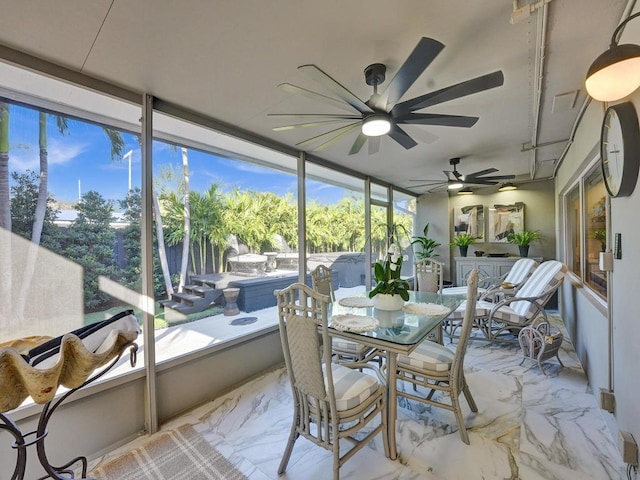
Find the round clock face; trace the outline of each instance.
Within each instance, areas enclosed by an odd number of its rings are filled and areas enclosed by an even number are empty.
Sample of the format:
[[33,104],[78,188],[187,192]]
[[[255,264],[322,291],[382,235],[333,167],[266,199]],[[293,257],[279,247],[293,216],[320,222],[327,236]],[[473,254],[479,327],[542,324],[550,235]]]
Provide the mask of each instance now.
[[636,184],[640,162],[640,130],[638,126],[638,121],[635,109],[630,102],[612,106],[607,109],[601,131],[601,162],[603,176],[608,193],[614,197],[631,195]]

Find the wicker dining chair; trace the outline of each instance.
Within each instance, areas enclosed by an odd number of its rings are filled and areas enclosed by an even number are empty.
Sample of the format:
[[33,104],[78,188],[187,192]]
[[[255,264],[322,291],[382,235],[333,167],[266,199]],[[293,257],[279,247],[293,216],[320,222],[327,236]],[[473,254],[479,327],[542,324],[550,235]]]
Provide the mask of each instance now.
[[[440,344],[427,340],[421,343],[414,352],[409,355],[399,355],[396,373],[397,377],[413,386],[414,394],[399,388],[397,394],[404,397],[433,406],[446,409],[454,412],[457,422],[460,435],[464,443],[470,443],[459,399],[460,394],[463,393],[472,412],[477,412],[478,408],[472,396],[464,375],[464,358],[474,321],[478,279],[477,269],[473,269],[468,279],[466,308],[459,341],[454,351]],[[419,394],[418,387],[426,387],[429,391],[424,397]],[[435,396],[436,391],[444,392]]]
[[444,264],[431,258],[425,258],[414,263],[414,290],[417,291],[437,293],[443,290],[443,280]]
[[[355,368],[370,368],[366,365],[337,364],[331,361],[331,340],[328,329],[327,308],[330,298],[315,291],[303,284],[296,283],[283,290],[276,291],[280,336],[287,370],[292,390],[294,403],[293,420],[290,435],[278,471],[280,475],[286,470],[296,439],[301,436],[333,452],[333,479],[338,480],[340,467],[378,433],[382,433],[385,455],[390,457],[387,426],[386,388],[378,382],[377,377],[360,372]],[[356,439],[354,435],[376,418],[380,418],[380,423]],[[340,456],[340,440],[346,440],[353,444],[352,448]]]
[[[338,338],[334,338],[332,346],[336,359],[340,361],[344,360],[361,361],[368,357],[373,353],[375,349],[356,342],[345,339]],[[316,291],[322,294],[330,297],[331,301],[335,301],[335,295],[332,274],[332,269],[322,264],[316,267],[311,273],[312,284],[312,288]]]

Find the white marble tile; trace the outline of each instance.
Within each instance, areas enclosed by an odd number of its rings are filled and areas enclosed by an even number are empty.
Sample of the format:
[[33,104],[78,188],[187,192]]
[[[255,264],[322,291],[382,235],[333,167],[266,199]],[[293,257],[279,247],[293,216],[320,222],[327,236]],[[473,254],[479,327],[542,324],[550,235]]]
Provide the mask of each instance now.
[[[440,480],[511,479],[534,480],[623,479],[623,465],[612,436],[591,392],[570,341],[566,339],[560,353],[564,368],[553,358],[543,364],[548,375],[542,373],[536,363],[523,362],[518,344],[493,344],[478,340],[470,342],[465,361],[466,378],[480,412],[472,413],[461,395],[463,411],[471,445],[464,444],[460,438],[454,414],[449,411],[400,398],[396,428],[399,457],[395,462],[384,457],[381,436],[377,436],[340,469],[341,478],[345,480]],[[296,442],[285,474],[279,478],[277,471],[289,435],[292,419],[292,399],[286,371],[281,369],[268,373],[194,410],[174,422],[187,421],[252,480],[280,479],[301,480],[320,480],[332,478],[332,453],[302,438]],[[562,330],[555,315],[550,318]],[[456,349],[455,342],[447,348]]]

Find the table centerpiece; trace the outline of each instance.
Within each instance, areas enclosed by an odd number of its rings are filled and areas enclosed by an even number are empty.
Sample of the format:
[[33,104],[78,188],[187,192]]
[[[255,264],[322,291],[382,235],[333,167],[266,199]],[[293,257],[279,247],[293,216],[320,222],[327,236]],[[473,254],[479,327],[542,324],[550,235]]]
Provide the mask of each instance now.
[[400,248],[397,244],[393,243],[389,246],[385,259],[377,262],[374,266],[374,278],[377,283],[374,289],[369,293],[369,297],[373,299],[375,308],[382,310],[398,310],[402,309],[404,302],[409,300],[409,283],[405,280],[400,278],[402,263],[404,259],[401,253]]

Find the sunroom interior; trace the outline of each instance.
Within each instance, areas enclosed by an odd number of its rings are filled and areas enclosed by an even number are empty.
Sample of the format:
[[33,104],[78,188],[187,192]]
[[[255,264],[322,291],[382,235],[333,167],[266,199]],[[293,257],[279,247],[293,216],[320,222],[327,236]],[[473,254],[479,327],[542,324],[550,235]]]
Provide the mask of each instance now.
[[[252,1],[252,7],[191,5],[192,9],[141,2],[131,5],[115,0],[82,10],[81,2],[69,2],[54,13],[47,1],[27,6],[12,1],[0,23],[0,106],[8,143],[0,146],[3,215],[0,256],[1,285],[0,343],[27,336],[57,336],[131,308],[140,322],[139,355],[134,368],[123,358],[105,377],[70,396],[52,418],[47,453],[56,463],[80,454],[94,459],[225,397],[244,385],[249,395],[260,396],[259,385],[284,367],[273,290],[297,282],[309,283],[309,271],[320,263],[333,266],[337,298],[364,293],[372,283],[371,265],[383,256],[392,231],[408,255],[402,275],[410,280],[415,252],[411,242],[428,225],[449,284],[464,285],[464,263],[489,269],[504,256],[518,258],[518,246],[496,237],[500,209],[524,205],[524,228],[541,233],[541,240],[532,244],[529,256],[544,261],[556,258],[567,265],[570,273],[547,308],[560,318],[576,362],[572,368],[552,368],[550,392],[566,396],[566,376],[579,371],[595,408],[585,408],[605,425],[609,448],[595,468],[561,463],[552,475],[580,478],[637,474],[620,438],[640,438],[639,388],[632,371],[640,359],[634,336],[640,333],[633,298],[640,260],[631,240],[637,232],[638,191],[616,199],[607,193],[601,170],[600,137],[605,108],[626,101],[640,108],[639,92],[609,103],[589,98],[583,84],[588,64],[606,49],[615,26],[639,10],[635,1],[610,0],[603,15],[601,1],[569,6],[561,0],[500,2],[470,6],[465,14],[441,1],[430,10],[414,1],[394,13],[382,2],[357,2],[342,12],[340,2],[308,9],[285,2],[272,11]],[[421,36],[438,38],[461,57],[432,64],[444,78],[425,77],[409,91],[415,96],[502,67],[506,85],[477,94],[485,100],[457,100],[437,113],[479,115],[479,132],[466,139],[467,129],[406,127],[419,143],[411,150],[383,136],[378,148],[348,155],[355,134],[318,149],[304,143],[313,127],[278,131],[271,113],[316,112],[309,98],[293,100],[276,89],[279,82],[301,82],[295,67],[308,63],[330,66],[335,78],[349,86],[361,83],[360,96],[371,94],[361,78],[361,61],[385,60],[389,80]],[[496,167],[500,174],[514,173],[515,191],[500,191],[501,184],[474,186],[472,196],[446,189],[452,157],[460,157],[463,173]],[[469,207],[482,212],[481,230],[465,259],[450,243]],[[7,414],[24,432],[35,430],[42,407],[29,399]],[[1,477],[10,479],[16,459],[10,436],[0,429]],[[213,294],[200,311],[181,310],[186,284]],[[49,196],[35,252],[33,237],[36,202],[44,174]],[[522,455],[509,467],[523,478],[550,478]],[[448,35],[430,19],[428,29],[409,19],[441,16],[456,26],[457,35]],[[640,43],[640,22],[630,22],[620,34],[621,43]],[[350,35],[351,17],[360,12],[385,34],[361,26]],[[238,315],[225,312],[225,290],[238,289]],[[52,31],[50,20],[66,16],[78,22],[77,29]],[[215,34],[189,33],[208,17],[217,17]],[[43,475],[37,457],[29,454],[26,479]],[[260,43],[259,32],[267,48],[282,49],[267,58],[249,48]],[[401,471],[408,478],[430,478],[424,465]],[[312,22],[315,41],[291,46]],[[620,251],[608,269],[598,262],[600,252]],[[101,261],[89,246],[103,241],[110,246]],[[345,478],[368,478],[365,460]],[[251,478],[278,478],[275,471],[244,471]],[[189,198],[190,240],[185,242],[185,196]],[[226,45],[213,61],[207,57],[212,42]],[[367,43],[371,52],[354,60],[348,55]],[[469,56],[482,57],[487,66],[468,68]],[[515,366],[521,361],[518,346],[507,351]],[[181,28],[170,42],[162,38],[174,24]],[[159,45],[157,51],[147,51],[144,34]],[[446,478],[471,478],[452,468]],[[509,57],[531,54],[521,65]],[[236,27],[248,41],[236,44]],[[465,51],[477,40],[478,56]],[[509,122],[523,129],[498,131]],[[569,24],[575,16],[585,20],[582,26]],[[278,457],[286,443],[271,446]],[[566,406],[566,416],[582,414]],[[404,468],[413,462],[400,453]],[[442,436],[458,438],[456,428]],[[474,443],[474,424],[467,425]]]

